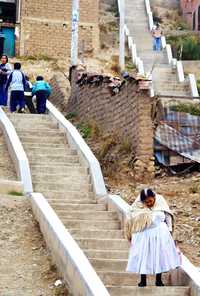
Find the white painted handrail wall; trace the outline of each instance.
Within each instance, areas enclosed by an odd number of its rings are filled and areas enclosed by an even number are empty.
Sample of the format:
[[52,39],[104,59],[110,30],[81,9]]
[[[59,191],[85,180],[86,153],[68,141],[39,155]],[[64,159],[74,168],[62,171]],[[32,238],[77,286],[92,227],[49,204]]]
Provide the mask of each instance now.
[[56,214],[42,194],[38,193],[31,193],[31,200],[33,211],[40,225],[40,228],[45,238],[48,247],[51,251],[52,256],[61,274],[64,279],[68,284],[73,295],[88,296],[108,296],[110,295],[93,268],[85,255],[78,245],[74,240],[68,231],[62,223]]
[[191,88],[192,96],[195,97],[199,97],[199,95],[196,82],[195,76],[196,75],[192,74],[187,75],[189,76],[190,90]]
[[138,70],[138,73],[141,75],[145,75],[144,66],[143,62],[137,55],[136,45],[133,41],[133,38],[130,36],[128,27],[125,24],[124,30],[126,37],[127,35],[128,41],[128,47],[131,54],[131,57],[133,62],[136,66]]
[[146,10],[148,16],[149,26],[150,32],[153,28],[153,16],[150,5],[150,1],[149,0],[145,0],[145,4]]
[[49,112],[49,115],[57,122],[59,126],[66,134],[68,141],[69,145],[74,149],[76,149],[80,157],[80,161],[81,159],[85,165],[90,169],[91,176],[92,178],[93,188],[97,198],[101,198],[107,195],[107,192],[105,186],[104,181],[99,162],[98,161],[92,152],[79,133],[75,127],[67,120],[65,118],[48,100],[47,103],[47,108]]
[[5,138],[10,155],[14,163],[17,174],[19,178],[23,185],[23,189],[25,194],[31,193],[33,191],[32,182],[29,164],[27,157],[19,139],[17,134],[13,125],[0,106],[0,122]]

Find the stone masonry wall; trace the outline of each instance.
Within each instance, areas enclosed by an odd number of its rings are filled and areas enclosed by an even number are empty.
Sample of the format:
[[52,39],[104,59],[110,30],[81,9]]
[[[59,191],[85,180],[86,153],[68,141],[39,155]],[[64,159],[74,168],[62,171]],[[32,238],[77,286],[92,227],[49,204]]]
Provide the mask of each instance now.
[[73,73],[71,96],[68,101],[67,112],[76,112],[81,120],[86,121],[95,120],[100,127],[106,132],[115,132],[122,137],[128,138],[131,142],[135,153],[135,167],[136,177],[139,179],[143,179],[143,177],[153,177],[154,173],[153,152],[153,125],[151,119],[151,108],[152,98],[148,95],[148,91],[139,91],[137,82],[135,81],[126,82],[122,87],[119,93],[115,95],[111,95],[108,85],[108,83],[103,82],[100,86],[90,85],[77,86],[75,82],[77,73]]
[[[70,56],[71,38],[71,22],[72,0],[58,0],[60,1],[52,0],[44,0],[40,1],[36,0],[22,0],[21,26],[20,41],[20,55],[47,56],[55,58],[64,58]],[[80,0],[80,12],[79,35],[79,44],[82,44],[84,39],[85,49],[87,51],[93,52],[99,48],[99,28],[98,24],[99,10],[98,0]]]

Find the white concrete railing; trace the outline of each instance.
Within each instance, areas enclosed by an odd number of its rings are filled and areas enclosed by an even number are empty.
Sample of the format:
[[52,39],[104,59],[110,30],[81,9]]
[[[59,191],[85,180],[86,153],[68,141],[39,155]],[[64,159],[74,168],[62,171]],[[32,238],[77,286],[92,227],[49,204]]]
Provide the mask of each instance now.
[[171,45],[170,44],[166,44],[166,49],[167,55],[168,63],[171,64],[173,56],[172,55]]
[[144,66],[143,61],[137,56],[137,52],[136,45],[133,41],[133,39],[129,34],[129,30],[125,24],[125,26],[124,30],[126,37],[127,35],[128,41],[128,47],[131,54],[131,57],[133,62],[136,66],[138,70],[138,73],[141,75],[145,75]]
[[107,192],[105,186],[104,181],[101,170],[100,165],[98,161],[92,152],[79,133],[75,127],[67,120],[65,118],[48,100],[47,103],[47,108],[52,119],[58,123],[59,127],[60,128],[65,132],[68,140],[69,145],[74,149],[76,149],[80,158],[80,159],[83,163],[85,165],[89,168],[91,174],[94,192],[97,198],[101,198],[107,195]]
[[153,28],[153,16],[150,5],[150,1],[149,0],[145,0],[145,5],[148,18],[150,32]]
[[190,86],[191,92],[193,97],[199,97],[199,95],[196,82],[195,76],[194,74],[190,74],[188,75],[189,79]]
[[[198,268],[196,267],[182,254],[182,260],[181,269],[176,270],[172,272],[171,276],[171,280],[173,285],[183,285],[188,284],[184,282],[187,275],[187,281],[191,288],[191,296],[200,296],[200,274]],[[130,207],[127,202],[124,201],[120,196],[116,195],[108,195],[108,209],[110,209],[118,212],[118,215],[121,221],[123,227],[126,216],[129,211]]]
[[177,71],[179,82],[184,82],[185,79],[184,74],[183,65],[181,61],[177,61]]
[[33,211],[37,220],[40,224],[40,228],[44,236],[47,245],[51,252],[53,258],[61,274],[64,279],[68,284],[73,295],[88,296],[108,296],[110,295],[93,268],[85,255],[78,245],[74,240],[68,231],[64,226],[54,211],[48,203],[42,194],[38,193],[31,193],[31,200]]
[[14,163],[17,174],[22,183],[24,192],[26,194],[30,193],[33,191],[32,182],[29,164],[27,157],[19,139],[17,134],[13,125],[0,106],[0,124],[4,134],[7,145],[9,152],[10,155]]
[[165,36],[161,36],[161,41],[162,49],[165,49],[166,47],[166,40]]

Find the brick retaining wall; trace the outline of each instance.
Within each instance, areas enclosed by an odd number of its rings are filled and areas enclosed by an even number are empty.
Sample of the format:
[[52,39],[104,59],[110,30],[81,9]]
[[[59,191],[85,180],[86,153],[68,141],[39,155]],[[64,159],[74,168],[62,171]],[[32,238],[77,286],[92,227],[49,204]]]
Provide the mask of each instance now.
[[144,176],[148,178],[154,176],[153,151],[153,125],[151,119],[151,107],[152,99],[146,90],[139,90],[138,83],[135,81],[126,82],[122,87],[121,91],[117,94],[112,96],[108,86],[109,83],[103,82],[100,86],[88,85],[78,86],[75,81],[77,74],[76,70],[73,74],[71,95],[68,101],[67,108],[66,107],[67,112],[76,112],[81,120],[86,121],[95,120],[100,127],[106,132],[117,132],[121,137],[130,139],[136,156],[135,169],[136,174],[140,179]]

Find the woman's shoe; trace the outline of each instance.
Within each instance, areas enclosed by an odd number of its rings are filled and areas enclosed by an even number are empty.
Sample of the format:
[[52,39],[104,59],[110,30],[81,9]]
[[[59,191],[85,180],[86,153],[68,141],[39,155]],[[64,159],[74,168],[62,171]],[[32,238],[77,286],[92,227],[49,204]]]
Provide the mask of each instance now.
[[138,285],[138,287],[145,287],[146,286],[146,282],[140,282]]
[[155,285],[158,286],[165,286],[163,282],[161,280],[160,282],[156,282]]

